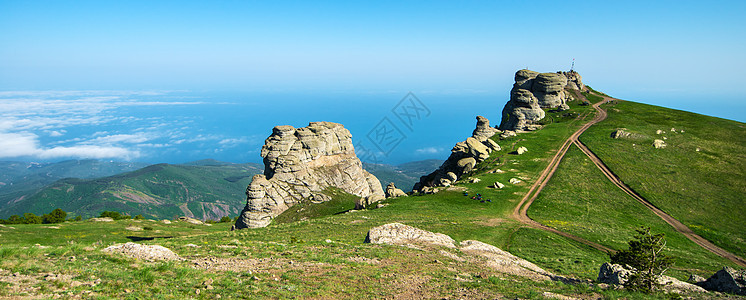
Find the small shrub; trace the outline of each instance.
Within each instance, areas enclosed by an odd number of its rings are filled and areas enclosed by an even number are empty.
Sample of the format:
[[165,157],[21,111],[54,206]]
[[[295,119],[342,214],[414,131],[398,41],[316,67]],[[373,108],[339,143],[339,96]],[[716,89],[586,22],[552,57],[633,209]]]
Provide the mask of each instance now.
[[145,218],[140,214],[137,215],[133,218],[136,220],[144,220]]
[[24,213],[24,223],[27,224],[41,224],[43,220],[42,217],[36,215],[32,213]]
[[644,227],[636,230],[635,239],[628,242],[629,249],[625,250],[621,250],[613,254],[610,254],[611,262],[615,264],[625,265],[634,268],[629,280],[624,284],[627,288],[647,293],[652,293],[655,288],[659,285],[657,279],[660,276],[673,264],[673,259],[662,252],[665,248],[666,244],[663,233],[656,234],[652,234],[649,227]]
[[220,223],[229,223],[233,220],[228,216],[224,216],[220,219]]

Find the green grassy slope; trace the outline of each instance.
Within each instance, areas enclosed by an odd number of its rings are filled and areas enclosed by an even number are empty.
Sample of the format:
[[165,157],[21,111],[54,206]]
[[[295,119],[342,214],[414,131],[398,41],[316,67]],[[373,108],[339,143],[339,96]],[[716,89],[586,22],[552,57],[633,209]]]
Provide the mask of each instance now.
[[114,210],[133,215],[141,214],[150,218],[171,218],[185,215],[203,219],[218,219],[223,216],[236,216],[245,200],[244,190],[250,182],[253,175],[262,172],[256,164],[236,164],[195,166],[160,164],[127,173],[95,179],[64,179],[46,187],[30,197],[6,207],[4,211],[7,215],[29,212],[40,214],[59,208],[69,212],[69,216],[81,215],[85,217],[95,216],[103,210]]
[[641,226],[651,227],[652,232],[666,233],[668,254],[677,259],[673,269],[680,272],[673,272],[684,278],[693,270],[704,270],[698,275],[707,276],[712,275],[710,271],[726,265],[736,266],[729,261],[707,251],[677,232],[669,225],[634,199],[626,194],[609,181],[593,163],[576,146],[569,150],[558,169],[546,187],[532,205],[529,211],[529,216],[541,223],[614,249],[623,249],[627,247],[627,242],[633,237],[635,229]]
[[[746,124],[687,112],[631,102],[621,101],[606,107],[609,115],[608,120],[591,127],[580,139],[593,151],[628,185],[652,203],[685,224],[696,233],[739,256],[746,256],[746,213],[743,208],[746,202]],[[625,128],[641,137],[634,139],[612,139],[609,134],[618,128]],[[652,145],[654,139],[664,139],[668,147],[656,150]],[[657,129],[665,132],[656,134]]]

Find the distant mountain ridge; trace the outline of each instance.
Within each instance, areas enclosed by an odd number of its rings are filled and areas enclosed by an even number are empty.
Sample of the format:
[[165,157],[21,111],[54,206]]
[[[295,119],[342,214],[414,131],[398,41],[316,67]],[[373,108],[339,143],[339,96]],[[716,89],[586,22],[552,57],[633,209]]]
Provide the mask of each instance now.
[[[105,210],[114,210],[133,215],[141,214],[149,218],[172,218],[178,216],[187,216],[203,219],[218,219],[223,216],[237,216],[246,198],[245,191],[253,175],[262,173],[264,168],[261,164],[251,163],[242,164],[218,161],[212,158],[181,164],[160,164],[148,165],[144,163],[112,162],[93,160],[73,160],[54,163],[12,162],[0,162],[0,218],[31,212],[40,215],[60,207],[72,216],[93,217]],[[398,165],[364,164],[364,168],[379,178],[383,186],[393,181],[398,186],[408,188],[423,174],[431,171],[441,164],[442,160],[423,160]]]

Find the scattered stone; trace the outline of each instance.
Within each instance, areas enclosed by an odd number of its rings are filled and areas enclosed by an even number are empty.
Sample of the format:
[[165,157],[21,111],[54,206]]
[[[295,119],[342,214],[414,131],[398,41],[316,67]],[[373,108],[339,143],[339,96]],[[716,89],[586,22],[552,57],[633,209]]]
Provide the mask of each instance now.
[[504,130],[502,134],[500,136],[501,139],[508,139],[506,138],[517,136],[516,132],[512,130]]
[[264,174],[254,176],[252,182],[246,190],[247,202],[235,225],[237,229],[263,227],[267,226],[273,218],[303,200],[310,199],[317,204],[332,199],[322,192],[328,187],[335,187],[341,190],[367,199],[371,201],[385,198],[384,192],[378,179],[363,169],[361,162],[355,154],[351,133],[340,124],[328,122],[312,122],[306,127],[296,129],[287,125],[274,127],[271,135],[266,139],[261,151],[265,166]]
[[411,244],[437,246],[442,246],[450,248],[455,248],[455,241],[450,237],[444,234],[426,231],[399,223],[391,223],[375,227],[370,229],[365,242],[377,244],[402,245],[407,245]]
[[701,150],[698,146],[695,150],[696,152],[700,152]]
[[112,222],[114,221],[113,218],[109,217],[105,217],[101,218],[91,218],[86,221],[95,222]]
[[365,209],[377,202],[384,199],[383,196],[377,195],[370,195],[368,196],[359,198],[356,202],[355,205],[355,210],[360,210]]
[[620,128],[615,131],[611,133],[611,138],[617,139],[622,138],[629,138],[631,139],[642,138],[642,135],[635,133],[630,132],[625,128]]
[[509,181],[510,183],[515,185],[516,184],[520,183],[522,181],[516,178],[511,178]]
[[498,189],[500,189],[504,188],[504,184],[503,184],[499,182],[495,182],[492,187]]
[[189,243],[191,244],[186,244],[185,247],[198,248],[202,247],[194,244]]
[[495,246],[478,241],[472,240],[465,240],[460,243],[460,252],[482,257],[487,259],[487,265],[500,271],[505,273],[537,279],[546,280],[554,275],[530,262],[516,256]]
[[528,151],[527,148],[522,146],[523,147],[519,147],[516,151],[517,154],[520,155]]
[[200,225],[204,225],[205,223],[200,220],[189,217],[183,216],[178,218],[179,221],[186,222],[191,224]]
[[160,221],[163,223],[166,224],[170,224],[173,223],[169,220],[164,219],[165,220]]
[[667,146],[665,142],[665,141],[659,139],[655,139],[653,145],[656,149],[661,149],[666,147]]
[[746,295],[746,269],[737,270],[726,266],[714,274],[703,283],[698,285],[708,290],[740,295]]
[[493,151],[501,151],[501,147],[495,141],[491,139],[487,139],[484,143]]
[[142,231],[143,229],[143,228],[135,226],[129,226],[125,228],[125,230],[134,231]]
[[405,194],[401,189],[396,188],[395,184],[391,181],[387,186],[385,192],[385,197],[388,198],[393,198],[403,196],[407,196],[406,192]]
[[110,246],[102,250],[102,251],[110,253],[118,253],[138,259],[153,261],[158,260],[182,260],[179,256],[167,248],[159,245],[143,245],[130,242],[127,243]]
[[469,181],[472,183],[477,183],[481,181],[479,178],[473,178]]
[[659,134],[663,134],[666,132],[662,130],[658,130],[657,129],[656,134],[661,135]]
[[326,239],[325,242],[328,243],[332,243],[332,240],[328,239]]
[[542,295],[544,298],[549,299],[569,300],[579,300],[579,298],[577,298],[566,296],[560,294],[556,294],[551,292],[543,292]]

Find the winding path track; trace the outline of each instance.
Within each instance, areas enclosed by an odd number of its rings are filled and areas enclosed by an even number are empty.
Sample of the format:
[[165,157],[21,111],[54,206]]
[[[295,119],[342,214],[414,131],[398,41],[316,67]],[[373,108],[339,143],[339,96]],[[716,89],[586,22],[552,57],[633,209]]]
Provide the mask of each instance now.
[[604,100],[592,105],[598,113],[594,119],[584,125],[570,136],[563,144],[528,192],[514,210],[512,216],[519,221],[532,227],[552,232],[579,242],[605,252],[612,252],[613,250],[604,246],[542,224],[530,218],[527,213],[530,206],[555,172],[571,144],[575,144],[583,153],[587,155],[612,183],[653,212],[670,225],[677,231],[707,250],[715,254],[730,260],[741,267],[746,267],[746,260],[731,253],[713,244],[695,233],[682,223],[653,205],[625,184],[605,165],[601,159],[597,156],[586,146],[578,140],[579,136],[591,126],[606,119],[607,115],[606,111],[600,108],[601,105],[615,99],[604,96]]

